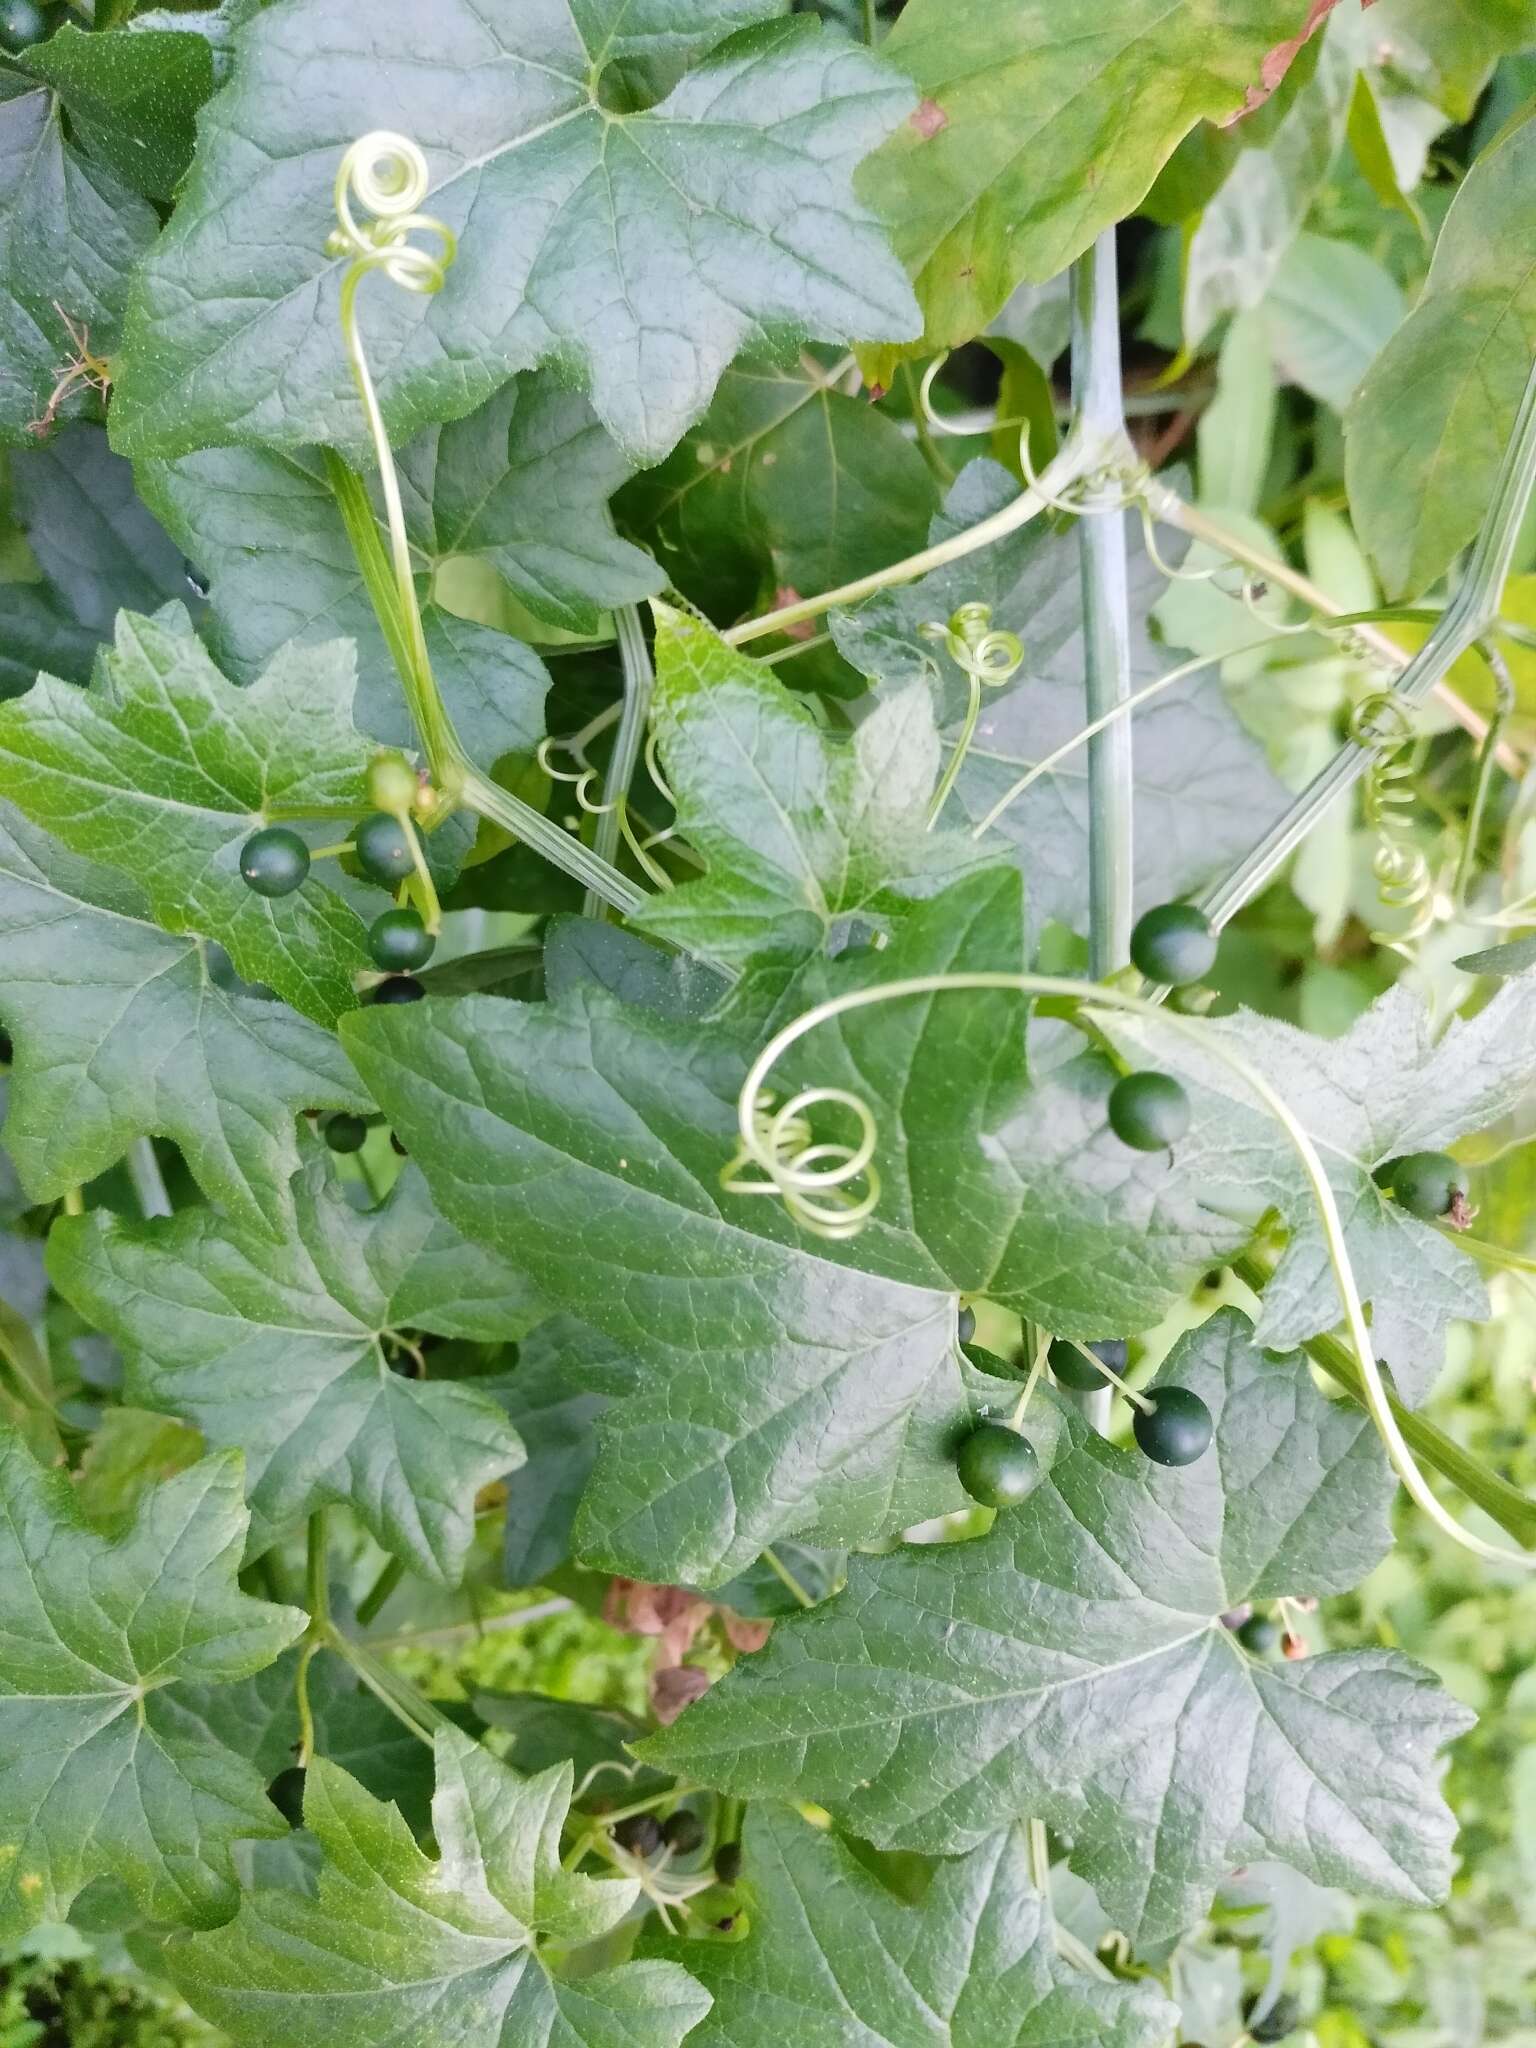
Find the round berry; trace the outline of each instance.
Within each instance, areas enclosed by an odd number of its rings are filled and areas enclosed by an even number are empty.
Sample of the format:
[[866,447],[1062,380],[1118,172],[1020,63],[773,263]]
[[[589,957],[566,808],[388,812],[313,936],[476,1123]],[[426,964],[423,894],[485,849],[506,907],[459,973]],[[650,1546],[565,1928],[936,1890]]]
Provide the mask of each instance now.
[[376,1004],[387,1005],[415,1002],[422,999],[426,992],[422,983],[409,975],[396,975],[379,984],[374,991],[373,999]]
[[1255,1613],[1242,1623],[1236,1631],[1238,1640],[1254,1656],[1263,1658],[1273,1655],[1280,1647],[1284,1632],[1282,1625],[1270,1615]]
[[32,0],[5,0],[0,7],[0,46],[11,51],[20,51],[42,41],[48,33],[48,21],[43,9]]
[[664,1844],[676,1855],[685,1857],[695,1854],[703,1845],[705,1837],[704,1825],[698,1815],[686,1808],[679,1808],[662,1824],[661,1833]]
[[958,1312],[957,1325],[958,1340],[962,1347],[969,1344],[974,1340],[976,1328],[976,1318],[974,1310],[968,1306],[962,1306]]
[[[1075,1345],[1066,1340],[1056,1339],[1049,1346],[1048,1362],[1058,1384],[1074,1391],[1093,1392],[1105,1390],[1110,1384],[1103,1374],[1098,1372]],[[1127,1344],[1122,1340],[1101,1340],[1088,1347],[1115,1372],[1123,1375],[1127,1361]]]
[[338,1112],[327,1117],[322,1126],[322,1134],[327,1145],[332,1151],[341,1154],[354,1153],[361,1149],[366,1140],[368,1126],[362,1117],[347,1112]]
[[742,1849],[739,1841],[724,1842],[717,1850],[713,1862],[715,1876],[723,1886],[734,1885],[740,1877],[742,1866]]
[[1421,1220],[1436,1220],[1449,1215],[1459,1200],[1466,1201],[1469,1185],[1466,1171],[1449,1155],[1442,1152],[1418,1152],[1392,1160],[1375,1172],[1378,1183],[1389,1188],[1400,1206]]
[[1217,957],[1217,937],[1205,916],[1192,904],[1172,903],[1159,906],[1145,913],[1133,930],[1130,945],[1131,957],[1136,967],[1149,981],[1176,988],[1203,981]]
[[1111,1129],[1124,1144],[1138,1150],[1151,1152],[1166,1149],[1179,1141],[1187,1131],[1190,1120],[1190,1104],[1185,1090],[1174,1077],[1154,1070],[1145,1070],[1127,1075],[1116,1083],[1108,1098],[1107,1113]]
[[308,847],[297,833],[285,827],[273,826],[257,831],[243,845],[240,856],[240,873],[249,888],[265,898],[280,898],[291,894],[301,886],[310,871],[311,859]]
[[1026,1499],[1038,1483],[1042,1473],[1033,1446],[1017,1431],[1003,1424],[987,1421],[978,1425],[960,1446],[957,1459],[958,1475],[967,1493],[983,1505],[998,1508],[1014,1506]]
[[1133,1430],[1137,1443],[1145,1455],[1154,1462],[1171,1468],[1192,1464],[1204,1454],[1213,1439],[1213,1421],[1208,1407],[1196,1394],[1176,1386],[1159,1385],[1150,1390],[1147,1398],[1154,1404],[1149,1412],[1139,1408],[1134,1413]]
[[425,966],[435,951],[436,940],[427,930],[418,912],[408,908],[395,908],[382,913],[370,929],[368,940],[370,956],[377,967],[387,972],[406,972]]
[[397,818],[385,812],[376,812],[360,822],[353,835],[357,862],[369,878],[384,886],[394,886],[414,870],[414,861],[411,846],[404,828]]
[[379,811],[397,816],[411,808],[419,792],[418,777],[403,753],[391,752],[377,756],[369,766],[367,784],[369,800]]
[[653,1856],[662,1847],[663,1835],[661,1826],[652,1814],[630,1815],[612,1827],[613,1839],[632,1855],[643,1858]]
[[1283,2041],[1299,2028],[1301,2020],[1300,2009],[1295,1998],[1288,1994],[1282,1994],[1263,2018],[1256,2017],[1259,2001],[1258,1995],[1250,1996],[1244,2003],[1244,2015],[1249,2037],[1255,2044],[1275,2044]]

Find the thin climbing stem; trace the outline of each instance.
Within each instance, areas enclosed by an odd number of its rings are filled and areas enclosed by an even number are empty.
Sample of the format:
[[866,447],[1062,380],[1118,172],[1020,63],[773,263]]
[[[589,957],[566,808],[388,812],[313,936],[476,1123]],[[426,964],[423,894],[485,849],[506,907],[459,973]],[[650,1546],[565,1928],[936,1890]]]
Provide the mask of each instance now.
[[[622,706],[604,790],[605,804],[597,819],[593,850],[596,857],[615,867],[633,777],[648,730],[655,675],[638,608],[629,605],[618,608],[615,619],[623,672]],[[586,916],[601,916],[605,905],[601,892],[589,884],[584,907]]]
[[[1536,372],[1533,368],[1504,454],[1484,522],[1456,590],[1422,648],[1407,660],[1392,694],[1406,707],[1421,702],[1463,654],[1473,647],[1497,624],[1500,602],[1536,477]],[[1325,811],[1365,772],[1373,757],[1371,749],[1349,740],[1258,845],[1204,895],[1199,905],[1215,926],[1222,926],[1271,879]]]
[[763,1553],[763,1559],[802,1608],[809,1609],[815,1606],[816,1602],[795,1576],[772,1549],[768,1548]]
[[403,1562],[398,1557],[391,1557],[386,1562],[372,1585],[357,1604],[356,1619],[359,1627],[366,1628],[376,1618],[403,1577],[405,1569]]

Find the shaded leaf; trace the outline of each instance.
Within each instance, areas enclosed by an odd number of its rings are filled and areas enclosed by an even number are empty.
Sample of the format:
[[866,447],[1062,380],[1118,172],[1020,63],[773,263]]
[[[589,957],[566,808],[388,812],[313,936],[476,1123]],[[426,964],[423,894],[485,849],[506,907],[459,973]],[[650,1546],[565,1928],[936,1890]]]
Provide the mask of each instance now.
[[[702,55],[708,34],[725,26],[718,8],[701,24],[676,5],[653,8],[647,28],[630,35],[614,0],[564,0],[530,10],[524,0],[441,0],[425,50],[414,0],[314,0],[302,11],[261,9],[237,33],[234,79],[204,115],[195,172],[139,283],[112,415],[124,453],[173,455],[217,441],[361,444],[361,416],[341,348],[335,307],[343,261],[327,254],[335,164],[357,135],[406,122],[432,166],[425,208],[461,235],[458,260],[435,298],[371,287],[363,312],[391,437],[404,443],[422,424],[471,412],[515,372],[548,360],[583,381],[599,416],[626,452],[654,462],[705,409],[721,371],[743,347],[793,339],[904,338],[916,329],[911,294],[872,220],[852,199],[850,173],[912,104],[900,75],[806,19],[763,24]],[[631,113],[611,105],[612,67],[692,55],[702,59],[655,107]]]
[[42,1920],[63,1920],[78,1892],[95,1877],[111,1876],[151,1918],[207,1926],[228,1915],[237,1898],[228,1856],[235,1840],[285,1832],[252,1766],[187,1721],[183,1685],[243,1679],[271,1662],[305,1625],[302,1613],[244,1597],[235,1583],[246,1523],[237,1455],[210,1458],[143,1496],[128,1532],[113,1541],[85,1523],[68,1477],[41,1467],[10,1431],[0,1430],[0,1623],[7,1646],[0,1700],[0,1922],[10,1939]]
[[136,494],[131,466],[111,452],[104,428],[79,422],[42,444],[19,451],[10,460],[14,510],[46,579],[71,615],[99,640],[110,640],[119,609],[150,613],[168,601],[189,595],[183,558]]
[[1241,1599],[1341,1589],[1362,1576],[1387,1548],[1391,1478],[1362,1413],[1326,1402],[1298,1362],[1269,1362],[1251,1347],[1243,1319],[1227,1310],[1177,1345],[1156,1380],[1188,1386],[1212,1407],[1218,1436],[1204,1460],[1175,1472],[1109,1446],[1073,1415],[1039,1490],[977,1541],[854,1562],[847,1591],[803,1619],[780,1622],[764,1654],[744,1662],[673,1729],[642,1745],[646,1759],[740,1793],[817,1799],[880,1845],[963,1853],[1016,1817],[1041,1816],[1071,1838],[1073,1867],[1092,1884],[1113,1922],[1141,1942],[1173,1935],[1202,1912],[1226,1869],[1271,1854],[1321,1881],[1425,1903],[1449,1884],[1452,1818],[1438,1798],[1432,1758],[1470,1719],[1418,1665],[1376,1649],[1272,1667],[1249,1658],[1219,1619]]
[[102,1211],[56,1224],[49,1245],[54,1286],[125,1348],[129,1398],[192,1420],[210,1442],[238,1444],[245,1450],[255,1552],[330,1500],[348,1502],[378,1541],[426,1577],[456,1583],[471,1541],[475,1492],[521,1462],[521,1443],[494,1397],[471,1382],[408,1376],[388,1363],[383,1333],[414,1329],[487,1340],[516,1336],[539,1311],[516,1272],[463,1240],[437,1213],[418,1174],[409,1166],[379,1210],[359,1215],[340,1193],[326,1155],[317,1152],[295,1181],[293,1235],[279,1244],[247,1236],[206,1212],[189,1209],[168,1220],[133,1225]]
[[170,199],[192,158],[196,112],[214,88],[213,57],[209,43],[200,34],[142,30],[132,34],[86,33],[68,22],[52,38],[26,52],[21,67],[56,91],[78,142],[134,190],[156,199]]
[[599,1881],[559,1869],[559,1837],[572,1789],[569,1764],[525,1780],[451,1728],[436,1735],[437,1785],[432,1821],[441,1861],[422,1853],[397,1813],[372,1798],[345,1772],[321,1758],[307,1773],[304,1820],[325,1851],[317,1898],[300,1889],[265,1888],[245,1897],[238,1918],[213,1934],[172,1941],[165,1954],[182,1995],[240,2043],[269,2043],[274,2035],[298,2048],[373,2048],[387,2041],[450,2040],[459,2048],[675,2048],[707,2008],[707,1996],[684,1970],[665,1962],[630,1964],[571,1982],[551,1978],[534,1945],[541,1939],[573,1944],[596,1939],[623,1918],[639,1892],[630,1880]]

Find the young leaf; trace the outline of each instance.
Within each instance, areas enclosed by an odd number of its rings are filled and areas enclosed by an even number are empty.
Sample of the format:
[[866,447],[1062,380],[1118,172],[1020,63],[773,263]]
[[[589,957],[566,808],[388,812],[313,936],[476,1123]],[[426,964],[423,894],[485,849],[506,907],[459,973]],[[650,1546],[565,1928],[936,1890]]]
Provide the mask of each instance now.
[[154,199],[170,200],[192,158],[196,112],[214,88],[213,57],[209,43],[201,34],[146,30],[129,34],[85,33],[68,22],[51,39],[26,51],[20,67],[55,90],[78,141],[130,187]]
[[521,1443],[495,1399],[472,1383],[411,1376],[390,1366],[384,1334],[408,1328],[486,1340],[518,1336],[540,1312],[520,1278],[495,1257],[466,1243],[436,1212],[418,1174],[409,1166],[379,1210],[361,1215],[344,1199],[325,1154],[316,1154],[293,1183],[293,1234],[281,1244],[245,1235],[206,1211],[186,1210],[169,1220],[133,1225],[102,1211],[56,1223],[49,1245],[54,1286],[125,1349],[130,1399],[192,1420],[210,1442],[238,1444],[245,1450],[254,1553],[328,1501],[348,1501],[377,1540],[424,1576],[455,1584],[463,1572],[478,1489],[522,1462]]
[[911,0],[881,48],[916,83],[923,103],[861,175],[860,188],[888,222],[898,251],[915,281],[926,322],[920,343],[876,356],[880,381],[890,383],[894,359],[956,346],[983,331],[1019,282],[1050,279],[1089,246],[1098,232],[1134,210],[1177,143],[1201,118],[1220,120],[1238,111],[1270,48],[1296,29],[1297,0],[1104,0],[1087,16],[1039,5],[999,8],[993,0]]
[[[1025,663],[1011,683],[984,692],[977,735],[946,808],[945,825],[975,827],[1031,765],[1080,732],[1089,719],[1083,693],[1083,611],[1077,538],[1036,525],[909,586],[882,593],[857,609],[832,613],[831,630],[844,657],[889,693],[922,678],[933,689],[943,744],[952,748],[965,707],[965,682],[953,665],[917,632],[924,621],[945,620],[964,602],[991,604],[994,626],[1017,631],[1025,644]],[[1238,724],[1214,670],[1173,686],[1133,712],[1137,901],[1144,907],[1188,893],[1249,848],[1260,822],[1280,815],[1287,793],[1268,768],[1261,745]],[[983,849],[1012,846],[1027,878],[1030,914],[1037,926],[1052,918],[1080,929],[1086,917],[1089,825],[1086,747],[1080,747],[1007,806]],[[1150,613],[1167,586],[1131,519],[1128,530],[1132,684],[1142,687],[1184,660],[1183,650],[1153,640]],[[1017,497],[1018,483],[996,464],[978,460],[961,474],[931,532],[938,541],[989,516]]]
[[212,1935],[173,1939],[165,1953],[170,1971],[187,2001],[239,2043],[264,2048],[276,2037],[295,2048],[376,2048],[385,2041],[451,2041],[459,2048],[675,2048],[708,2008],[708,1996],[684,1970],[667,1961],[633,1963],[567,1982],[552,1977],[535,1944],[592,1942],[616,1926],[637,1899],[638,1884],[626,1879],[603,1881],[561,1871],[558,1845],[573,1783],[569,1764],[525,1780],[456,1730],[439,1731],[433,1825],[440,1861],[423,1854],[398,1814],[366,1793],[347,1773],[321,1758],[307,1772],[304,1818],[325,1852],[316,1895],[298,1888],[247,1893],[237,1919]]
[[[155,211],[105,166],[80,155],[64,138],[61,108],[53,93],[0,60],[0,445],[24,443],[50,412],[63,365],[78,357],[75,335],[85,332],[92,356],[105,360],[115,347],[130,274],[157,234]],[[76,382],[56,406],[67,417],[79,411],[84,386]]]
[[964,1503],[946,1442],[968,1409],[953,1344],[953,1298],[933,1289],[875,1277],[837,1259],[846,1249],[805,1238],[775,1203],[722,1194],[719,1177],[734,1148],[734,1099],[749,1049],[719,1023],[675,1022],[630,1009],[588,987],[553,1005],[526,1006],[485,998],[367,1010],[346,1042],[450,1219],[523,1269],[547,1300],[597,1327],[645,1370],[644,1390],[613,1411],[577,1534],[582,1557],[632,1577],[710,1586],[727,1580],[781,1535],[815,1529],[826,1543],[865,1541]]
[[150,1918],[205,1926],[227,1917],[237,1899],[229,1853],[235,1840],[285,1832],[258,1774],[241,1756],[186,1723],[181,1702],[185,1684],[241,1680],[269,1663],[302,1631],[304,1615],[243,1596],[235,1581],[246,1524],[238,1456],[211,1457],[145,1495],[127,1532],[112,1540],[86,1524],[67,1475],[41,1468],[12,1432],[0,1428],[0,1630],[7,1646],[0,1702],[0,1929],[10,1941],[41,1920],[64,1920],[77,1893],[95,1877],[113,1876]]
[[1473,164],[1445,219],[1425,289],[1414,311],[1376,360],[1353,400],[1347,419],[1347,477],[1352,514],[1391,599],[1414,596],[1437,578],[1478,529],[1536,350],[1536,290],[1527,250],[1528,198],[1536,172],[1536,117],[1527,116],[1506,130]]
[[933,478],[918,448],[884,412],[834,386],[828,367],[808,356],[792,366],[765,361],[740,364],[725,373],[709,411],[662,466],[636,479],[620,497],[620,514],[651,545],[679,590],[708,613],[722,619],[840,585],[920,550],[936,508]]
[[129,877],[71,854],[0,801],[0,943],[6,966],[0,985],[0,1016],[16,1041],[6,1142],[32,1201],[49,1201],[106,1170],[139,1134],[173,1138],[202,1189],[249,1233],[280,1237],[286,1220],[288,1182],[300,1163],[295,1123],[305,1108],[362,1111],[371,1106],[332,1035],[278,1003],[244,992],[214,972],[202,940],[170,937],[151,920],[142,893]]
[[[398,457],[408,528],[433,667],[461,736],[475,758],[488,764],[504,753],[530,751],[544,735],[543,700],[549,679],[537,658],[516,640],[451,614],[433,595],[435,580],[462,560],[485,566],[538,619],[562,630],[594,634],[605,608],[653,594],[662,578],[651,558],[616,535],[605,501],[631,471],[581,398],[541,375],[515,380],[466,421],[420,433]],[[317,449],[270,451],[222,448],[137,465],[140,488],[188,554],[210,578],[214,647],[235,678],[250,681],[290,636],[308,643],[347,636],[358,641],[361,693],[357,715],[368,730],[390,743],[410,743],[411,734],[390,660]]]
[[[1416,1219],[1376,1187],[1371,1172],[1387,1160],[1413,1151],[1440,1149],[1496,1121],[1536,1078],[1536,1010],[1527,981],[1508,982],[1482,1011],[1435,1039],[1424,1003],[1402,985],[1389,990],[1341,1038],[1325,1041],[1279,1021],[1243,1011],[1208,1027],[1269,1079],[1318,1145],[1339,1203],[1361,1296],[1371,1304],[1372,1339],[1403,1400],[1416,1404],[1427,1394],[1443,1363],[1446,1325],[1455,1318],[1481,1319],[1489,1308],[1478,1270],[1448,1232]],[[1342,1313],[1321,1231],[1297,1156],[1281,1127],[1216,1060],[1159,1026],[1114,1023],[1110,1034],[1154,1054],[1191,1087],[1194,1110],[1190,1132],[1179,1148],[1182,1165],[1203,1184],[1213,1209],[1254,1218],[1271,1207],[1289,1227],[1289,1245],[1264,1293],[1258,1340],[1285,1348],[1333,1327]]]
[[260,9],[238,33],[233,80],[204,115],[197,162],[175,218],[140,278],[113,408],[114,436],[123,453],[175,455],[214,441],[360,444],[363,423],[340,343],[335,306],[344,260],[326,254],[335,168],[349,143],[371,129],[408,127],[433,170],[424,209],[462,237],[443,292],[429,299],[372,285],[363,311],[392,439],[403,444],[422,424],[471,412],[515,372],[548,361],[579,378],[618,444],[640,460],[659,460],[706,407],[722,369],[745,346],[805,337],[903,339],[917,331],[911,294],[871,217],[852,200],[851,172],[913,103],[900,75],[807,20],[771,22],[728,40],[649,109],[629,113],[613,103],[614,67],[697,48],[695,11],[674,1],[651,7],[644,35],[628,36],[617,0],[528,6],[525,0],[440,0],[424,43],[416,0],[315,0],[302,11]]
[[641,928],[720,962],[737,965],[765,953],[795,954],[821,949],[835,920],[855,912],[888,915],[990,857],[959,835],[927,832],[928,809],[939,767],[938,742],[924,693],[899,695],[864,722],[851,740],[829,734],[765,666],[731,650],[707,626],[669,610],[659,609],[655,730],[684,835],[707,862],[707,874],[650,901],[635,921]]
[[750,1932],[742,1941],[653,1941],[647,1950],[687,1964],[714,1998],[711,2011],[691,2039],[691,2048],[856,2048],[1061,2048],[1068,2042],[1094,2043],[1096,2048],[1163,2048],[1178,2017],[1154,1987],[1094,1978],[1058,1959],[1051,1907],[1031,1882],[1027,1845],[1021,1828],[999,1832],[963,1858],[940,1864],[920,1905],[903,1902],[872,1876],[842,1842],[785,1807],[752,1810],[743,1836],[743,1870],[750,1889]]
[[355,672],[350,646],[281,650],[260,680],[245,690],[227,683],[182,620],[124,615],[88,692],[44,675],[25,696],[0,706],[0,794],[74,851],[121,868],[142,886],[155,919],[171,933],[193,932],[223,944],[246,981],[268,984],[303,1013],[326,1025],[355,1003],[352,975],[367,965],[362,919],[314,876],[288,897],[266,899],[245,886],[238,863],[243,842],[270,818],[344,817],[364,811],[367,746],[350,721]]
[[1241,1317],[1227,1310],[1178,1344],[1156,1380],[1188,1387],[1210,1406],[1218,1434],[1205,1459],[1175,1472],[1108,1445],[1073,1415],[1041,1487],[980,1540],[852,1562],[848,1590],[803,1619],[779,1623],[765,1653],[744,1663],[669,1730],[641,1746],[647,1760],[737,1793],[816,1799],[877,1844],[959,1854],[1023,1815],[1045,1818],[1073,1841],[1072,1861],[1117,1925],[1142,1943],[1170,1937],[1200,1915],[1226,1869],[1270,1854],[1323,1881],[1423,1903],[1442,1896],[1449,1880],[1452,1819],[1437,1795],[1433,1756],[1471,1720],[1420,1667],[1393,1653],[1367,1649],[1273,1667],[1249,1658],[1219,1618],[1243,1599],[1341,1590],[1362,1576],[1389,1546],[1390,1473],[1366,1417],[1321,1397],[1299,1361],[1272,1362],[1253,1350]]

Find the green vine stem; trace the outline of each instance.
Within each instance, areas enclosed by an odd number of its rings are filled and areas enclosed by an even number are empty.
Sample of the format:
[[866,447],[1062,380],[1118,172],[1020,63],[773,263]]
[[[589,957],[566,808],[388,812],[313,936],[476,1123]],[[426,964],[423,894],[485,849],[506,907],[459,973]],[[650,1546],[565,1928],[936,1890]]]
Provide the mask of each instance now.
[[[433,821],[460,804],[518,837],[624,915],[639,909],[646,896],[613,867],[524,801],[501,789],[475,767],[460,742],[436,684],[425,639],[396,467],[364,350],[357,315],[357,293],[364,278],[376,268],[402,288],[422,294],[438,291],[455,253],[455,237],[444,224],[416,211],[429,186],[425,160],[416,144],[402,135],[377,130],[356,141],[342,158],[334,188],[338,226],[329,240],[330,253],[352,255],[341,285],[341,323],[347,359],[366,417],[380,475],[390,544],[387,556],[366,486],[335,452],[326,452],[327,474],[364,581],[393,660],[441,802]],[[407,237],[417,231],[434,234],[441,244],[436,256],[411,245]],[[361,224],[351,209],[353,199],[375,219]]]
[[[1101,980],[1127,963],[1133,912],[1133,773],[1131,720],[1105,717],[1123,705],[1131,693],[1130,608],[1123,490],[1111,479],[1104,489],[1082,493],[1080,531],[1086,709],[1099,728],[1088,741],[1090,973]],[[1127,441],[1123,410],[1116,230],[1111,226],[1073,267],[1071,361],[1073,392],[1079,422],[1090,437],[1112,444]]]
[[126,1165],[141,1214],[147,1220],[172,1216],[173,1208],[152,1140],[145,1136],[132,1141],[126,1155]]
[[[1533,368],[1499,470],[1489,508],[1464,573],[1450,601],[1422,648],[1408,660],[1392,694],[1405,707],[1421,702],[1462,655],[1477,644],[1497,622],[1502,595],[1536,477],[1536,372]],[[1201,899],[1200,906],[1215,926],[1222,926],[1269,881],[1329,805],[1354,784],[1371,763],[1372,751],[1350,740],[1312,782],[1263,840]]]
[[[1425,1515],[1451,1540],[1489,1563],[1536,1571],[1536,1558],[1493,1545],[1460,1524],[1436,1497],[1418,1467],[1377,1363],[1333,1188],[1313,1142],[1282,1096],[1256,1067],[1209,1031],[1201,1019],[1186,1017],[1115,987],[1041,975],[980,971],[912,977],[846,992],[814,1006],[781,1028],[761,1050],[743,1081],[738,1100],[739,1149],[721,1173],[722,1186],[731,1193],[776,1197],[801,1225],[829,1239],[847,1239],[864,1226],[879,1203],[879,1180],[873,1163],[879,1137],[875,1117],[863,1099],[843,1089],[812,1087],[777,1105],[765,1086],[773,1068],[795,1043],[822,1024],[873,1004],[952,992],[1006,991],[1067,1004],[1075,1022],[1085,1013],[1110,1011],[1155,1022],[1201,1046],[1224,1065],[1281,1126],[1301,1165],[1323,1233],[1362,1400],[1406,1491]],[[859,1135],[854,1144],[813,1142],[806,1117],[816,1105],[840,1105],[856,1117]],[[758,1181],[742,1178],[749,1166],[762,1174]],[[865,1194],[852,1192],[862,1178]]]
[[[623,673],[622,707],[605,784],[603,809],[598,813],[593,849],[596,857],[615,867],[632,783],[649,723],[655,678],[651,657],[638,608],[628,604],[615,611],[615,623]],[[589,885],[585,907],[587,916],[601,915],[601,893]]]

